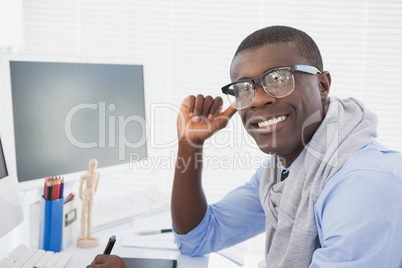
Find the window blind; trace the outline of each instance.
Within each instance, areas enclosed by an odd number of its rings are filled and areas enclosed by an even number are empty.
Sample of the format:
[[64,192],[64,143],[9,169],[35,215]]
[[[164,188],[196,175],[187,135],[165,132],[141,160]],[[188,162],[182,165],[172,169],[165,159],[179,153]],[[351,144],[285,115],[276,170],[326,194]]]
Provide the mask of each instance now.
[[0,0],[0,52],[8,52],[13,51],[13,48],[21,45],[22,39],[22,4],[22,0],[6,1],[8,0]]
[[[23,42],[21,53],[122,59],[144,64],[148,121],[151,125],[150,156],[157,157],[167,156],[176,151],[176,114],[181,102],[188,94],[221,95],[220,87],[229,82],[229,66],[235,50],[242,39],[251,32],[265,26],[279,24],[292,26],[305,31],[314,38],[322,52],[325,69],[331,72],[333,81],[330,95],[342,97],[357,97],[379,116],[379,141],[392,148],[402,150],[402,107],[399,103],[402,98],[402,75],[402,52],[401,48],[402,32],[402,1],[373,0],[305,1],[289,0],[284,4],[268,0],[251,0],[247,1],[231,0],[153,0],[75,0],[23,0]],[[248,180],[254,169],[248,161],[263,157],[246,133],[242,129],[241,123],[235,114],[230,126],[230,130],[217,135],[205,151],[206,156],[221,158],[227,157],[232,160],[242,155],[250,157],[240,159],[238,165],[219,168],[207,165],[204,172],[207,191],[222,194],[240,183]],[[172,178],[173,167],[164,171],[167,177]]]

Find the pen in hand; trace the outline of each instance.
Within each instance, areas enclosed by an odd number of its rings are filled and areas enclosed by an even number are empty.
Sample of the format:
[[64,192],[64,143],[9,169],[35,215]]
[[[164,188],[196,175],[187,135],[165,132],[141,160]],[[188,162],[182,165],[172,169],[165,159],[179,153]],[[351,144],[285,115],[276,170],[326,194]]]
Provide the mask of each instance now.
[[109,239],[108,243],[105,249],[103,254],[105,254],[109,255],[111,252],[114,245],[116,241],[116,239],[115,235],[112,235]]

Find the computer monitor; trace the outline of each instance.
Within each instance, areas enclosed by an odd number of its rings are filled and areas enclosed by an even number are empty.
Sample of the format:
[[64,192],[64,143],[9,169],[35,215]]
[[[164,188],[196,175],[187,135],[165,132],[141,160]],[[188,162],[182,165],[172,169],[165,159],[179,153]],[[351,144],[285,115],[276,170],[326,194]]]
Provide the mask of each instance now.
[[7,127],[7,125],[4,110],[2,104],[2,95],[0,92],[0,213],[1,217],[0,224],[0,238],[2,237],[20,224],[23,219],[23,213],[17,179],[14,168],[12,166],[12,152],[11,133]]
[[147,154],[147,124],[145,118],[144,82],[143,65],[127,63],[119,63],[101,60],[75,58],[63,59],[52,57],[17,55],[1,55],[0,77],[10,81],[3,84],[12,105],[10,112],[13,122],[16,163],[18,181],[23,185],[27,182],[51,176],[64,175],[88,170],[88,162],[92,157],[98,160],[99,168],[119,165],[144,158]]

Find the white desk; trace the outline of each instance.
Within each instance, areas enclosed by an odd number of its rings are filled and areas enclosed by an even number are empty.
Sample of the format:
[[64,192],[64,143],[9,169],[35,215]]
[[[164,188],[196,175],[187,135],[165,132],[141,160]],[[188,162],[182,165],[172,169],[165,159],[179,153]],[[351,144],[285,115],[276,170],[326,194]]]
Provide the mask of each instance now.
[[[123,246],[122,244],[126,236],[128,235],[132,228],[132,223],[124,223],[92,234],[100,239],[100,244],[98,247],[90,249],[86,249],[78,248],[75,243],[62,251],[63,252],[68,252],[73,254],[73,258],[71,267],[86,267],[86,265],[90,264],[96,255],[103,253],[110,236],[115,235],[117,239],[113,249],[111,253],[123,257],[156,258],[175,259],[178,261],[178,268],[203,268],[240,267],[240,266],[220,255],[215,253],[200,257],[191,257],[180,254],[179,250],[167,249],[162,249],[140,248]],[[245,267],[256,268],[258,263],[262,258],[259,256],[254,256],[250,254],[245,254]]]
[[[100,240],[100,244],[97,248],[87,249],[78,248],[75,243],[62,251],[65,252],[73,253],[73,259],[71,267],[86,267],[94,258],[98,254],[103,253],[110,236],[115,235],[117,240],[111,253],[123,257],[156,258],[171,259],[176,259],[178,263],[178,268],[204,268],[241,267],[228,259],[216,253],[212,253],[208,255],[200,257],[191,257],[183,255],[176,249],[163,249],[143,248],[122,246],[123,242],[132,229],[132,223],[125,223],[93,233]],[[262,257],[250,254],[250,252],[246,250],[244,267],[256,268]]]
[[94,236],[100,239],[100,244],[97,248],[88,249],[78,248],[75,243],[62,251],[63,252],[68,252],[73,254],[73,258],[71,267],[85,267],[92,262],[92,261],[97,254],[102,254],[111,235],[115,235],[117,239],[112,251],[113,254],[124,257],[160,258],[177,259],[178,261],[178,268],[192,267],[193,268],[204,268],[208,267],[208,256],[194,258],[182,255],[178,250],[162,249],[138,248],[121,246],[124,239],[131,230],[131,223],[125,223],[93,233]]
[[[123,257],[163,258],[178,260],[178,268],[212,268],[231,267],[235,268],[240,266],[218,254],[214,253],[201,257],[191,257],[180,254],[179,250],[165,249],[155,249],[127,247],[121,245],[124,239],[131,230],[131,223],[127,223],[119,225],[93,233],[100,240],[100,244],[97,248],[87,249],[78,248],[75,243],[71,245],[62,251],[72,253],[73,257],[71,267],[85,267],[92,262],[97,254],[102,254],[111,235],[116,235],[117,240],[112,253]],[[110,177],[106,174],[102,172],[99,188],[102,190],[115,191],[123,191],[128,192],[144,188],[155,187],[159,190],[170,189],[171,187],[170,183],[166,183],[166,179],[161,178],[158,174],[138,174],[132,175],[128,174],[129,178],[121,175],[117,177]],[[257,237],[252,246],[257,247],[257,255],[255,248],[245,254],[245,263],[243,267],[249,268],[256,268],[259,262],[263,257],[264,245],[260,242],[262,237]],[[102,194],[100,190],[97,194]]]

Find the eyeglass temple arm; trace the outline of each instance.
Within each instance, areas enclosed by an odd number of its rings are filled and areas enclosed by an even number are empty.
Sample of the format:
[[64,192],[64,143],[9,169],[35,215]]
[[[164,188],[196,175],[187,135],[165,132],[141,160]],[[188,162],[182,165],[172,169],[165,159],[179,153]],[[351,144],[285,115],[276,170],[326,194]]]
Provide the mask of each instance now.
[[223,87],[222,89],[222,93],[227,94],[225,95],[230,95],[235,96],[234,91],[231,89],[227,87]]
[[294,65],[294,70],[296,71],[300,71],[312,74],[319,74],[322,72],[319,69],[313,66],[305,65]]

